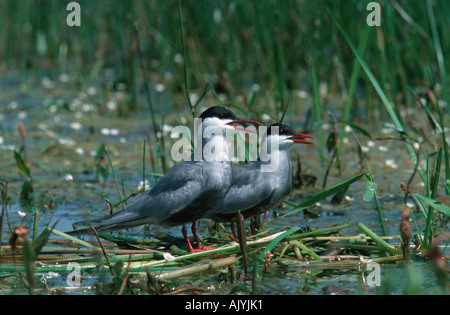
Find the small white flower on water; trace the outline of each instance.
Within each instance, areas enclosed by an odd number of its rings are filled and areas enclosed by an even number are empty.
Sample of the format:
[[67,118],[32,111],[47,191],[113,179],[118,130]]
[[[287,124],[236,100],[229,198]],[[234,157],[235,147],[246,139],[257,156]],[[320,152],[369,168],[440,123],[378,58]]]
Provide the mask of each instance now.
[[347,195],[345,196],[345,200],[349,202],[353,201],[353,198]]
[[416,205],[415,204],[410,202],[407,202],[406,205],[407,207],[412,208]]
[[190,93],[190,99],[193,105],[194,104],[195,104],[199,98],[199,95],[196,93]]
[[169,253],[164,252],[163,255],[163,256],[165,260],[165,261],[170,262],[168,261],[173,261],[176,257],[172,255]]
[[85,112],[94,111],[95,109],[95,105],[86,103],[85,102],[82,106],[82,110]]
[[59,80],[64,83],[65,83],[69,82],[70,78],[70,76],[68,74],[62,73],[59,76]]
[[148,180],[145,180],[145,183],[142,181],[141,180],[137,188],[139,190],[141,190],[144,186],[144,190],[146,190],[150,188]]
[[385,161],[385,165],[394,169],[398,168],[398,166],[393,159],[388,159]]
[[349,125],[345,125],[345,132],[348,133],[352,131],[352,129]]
[[18,211],[18,215],[21,217],[25,217],[26,216],[26,212],[20,211]]
[[0,137],[0,145],[3,145],[4,143],[4,139],[1,135]]
[[380,146],[378,147],[379,151],[383,152],[387,152],[388,150],[389,149],[385,146]]
[[447,102],[445,100],[440,99],[438,100],[438,104],[441,108],[445,109],[443,108],[447,108]]
[[73,181],[73,176],[70,174],[66,174],[65,176],[65,180],[68,181]]
[[175,63],[179,64],[183,62],[184,58],[183,59],[183,55],[179,54],[176,54],[174,58]]
[[306,99],[309,95],[307,91],[303,90],[300,90],[296,92],[296,95],[300,98],[302,99]]
[[255,83],[254,83],[251,88],[254,92],[256,92],[260,91],[261,88],[259,84]]
[[26,111],[22,111],[18,112],[17,116],[19,120],[21,120],[25,119],[28,115]]
[[83,127],[81,123],[77,122],[74,122],[70,124],[70,127],[75,130],[79,130],[83,128],[81,127]]
[[75,145],[75,141],[71,139],[67,138],[60,138],[58,141],[60,144],[69,146],[73,146]]
[[369,152],[370,150],[370,148],[366,146],[361,145],[361,150],[364,152]]
[[370,147],[374,147],[375,146],[375,142],[371,140],[369,141],[367,141],[367,146]]
[[59,274],[55,272],[50,271],[48,274],[48,277],[51,278],[55,278],[59,276]]
[[18,107],[19,106],[17,102],[15,101],[13,101],[8,104],[8,109],[12,110],[16,110]]
[[87,94],[91,96],[93,96],[97,94],[97,88],[95,87],[89,87],[87,90]]
[[107,106],[108,110],[113,111],[117,109],[117,103],[115,101],[111,100],[106,103],[106,108]]
[[79,147],[75,149],[75,152],[79,155],[84,155],[85,152],[83,148]]
[[366,259],[362,256],[358,257],[360,258],[360,262],[364,264],[367,264],[372,262],[374,261],[370,259]]
[[162,92],[165,90],[165,85],[160,83],[159,83],[155,85],[155,89],[156,91],[161,93]]
[[163,124],[162,129],[163,133],[166,135],[172,132],[173,128],[174,127],[168,124]]
[[55,85],[54,82],[47,77],[43,77],[45,78],[42,78],[41,82],[44,87],[45,88],[50,89],[54,88]]
[[383,128],[381,129],[381,133],[385,134],[392,133],[393,131],[393,129],[388,127]]
[[322,128],[323,130],[327,130],[331,129],[331,124],[325,123],[323,125],[322,123]]
[[119,129],[115,128],[101,128],[100,133],[103,135],[118,135],[119,133]]
[[261,115],[261,119],[264,121],[268,121],[272,120],[271,116],[267,114],[265,114],[265,113]]

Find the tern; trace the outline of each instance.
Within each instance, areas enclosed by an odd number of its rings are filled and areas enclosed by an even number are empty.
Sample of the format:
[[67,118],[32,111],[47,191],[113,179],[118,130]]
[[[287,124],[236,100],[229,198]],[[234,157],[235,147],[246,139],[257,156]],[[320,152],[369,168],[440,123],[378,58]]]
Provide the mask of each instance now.
[[[208,212],[205,217],[211,219],[216,222],[231,222],[233,235],[235,235],[233,223],[235,219],[238,209],[245,219],[251,218],[268,211],[276,207],[291,193],[292,187],[292,175],[289,149],[294,143],[315,144],[302,139],[307,138],[316,139],[312,136],[299,133],[289,125],[276,123],[270,126],[262,140],[261,147],[273,148],[268,155],[271,158],[263,160],[260,155],[256,161],[232,168],[233,178],[233,182],[228,192],[223,200],[214,207],[214,209]],[[263,167],[275,161],[276,167],[263,171]]]
[[[189,159],[175,165],[149,190],[143,193],[129,204],[124,210],[97,220],[78,222],[73,225],[78,226],[93,226],[97,232],[111,231],[146,224],[154,224],[166,227],[182,225],[182,232],[190,252],[206,250],[211,248],[201,247],[196,231],[195,223],[222,200],[230,188],[232,181],[232,168],[228,153],[228,149],[226,137],[226,129],[243,128],[234,124],[247,123],[261,125],[260,123],[252,120],[239,118],[231,111],[223,107],[215,106],[209,108],[200,115],[202,134],[208,134],[209,138],[204,135],[200,143],[203,153],[200,159],[196,157],[194,152]],[[188,239],[185,223],[192,223],[191,229],[196,241],[195,250]],[[93,230],[89,227],[80,230],[70,231],[69,234],[73,235],[92,234]],[[209,152],[214,156],[205,155],[205,148],[209,148]],[[209,127],[212,131],[206,132]]]

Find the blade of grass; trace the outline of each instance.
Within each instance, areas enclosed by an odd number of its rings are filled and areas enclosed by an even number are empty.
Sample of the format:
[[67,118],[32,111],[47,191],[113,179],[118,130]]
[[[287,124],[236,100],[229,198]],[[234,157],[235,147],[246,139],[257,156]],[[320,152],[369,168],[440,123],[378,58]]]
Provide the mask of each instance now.
[[142,190],[140,191],[144,192],[145,190],[145,181],[146,183],[145,174],[146,164],[145,155],[146,141],[144,138],[143,151],[143,163],[142,180]]
[[[117,190],[119,195],[119,199],[122,200],[124,197],[120,189],[117,178],[112,162],[109,154],[109,150],[105,147],[105,152],[108,158],[108,159],[111,169],[115,182]],[[124,206],[122,203],[122,207],[124,210]]]
[[[439,36],[438,29],[433,9],[432,0],[427,0],[426,4],[429,21],[432,33],[433,40],[435,48],[436,56],[440,73],[441,74],[442,86],[444,99],[448,105],[449,99],[449,86],[448,86],[444,55],[440,41]],[[450,106],[447,106],[447,114],[450,114]]]
[[[144,59],[141,49],[138,26],[136,23],[134,29],[135,33],[136,47],[138,58],[142,73],[144,85],[145,94],[148,105],[150,112],[152,124],[154,135],[157,140],[157,145],[158,143],[161,147],[164,152],[165,145],[163,133],[161,131],[159,126],[156,121],[156,116],[153,103],[151,97],[147,74],[143,61]],[[168,171],[166,163],[164,156],[160,156],[162,165],[164,172]]]
[[[100,251],[101,251],[101,248],[94,246],[89,243],[77,238],[60,231],[53,229],[52,228],[51,232],[56,235],[63,237],[72,241],[79,244],[79,245],[84,246],[88,248],[93,249]],[[48,226],[47,229],[49,229]]]
[[366,226],[360,222],[356,224],[360,230],[368,236],[384,250],[392,254],[397,255],[401,253],[401,250],[399,250],[394,247],[381,238],[375,233]]
[[325,139],[322,126],[322,110],[320,102],[320,97],[319,92],[318,81],[316,72],[315,65],[313,65],[312,70],[313,92],[313,100],[314,118],[315,124],[318,129],[319,134],[318,139],[319,137],[319,152],[322,162],[327,160],[325,156]]
[[341,183],[327,189],[313,196],[297,205],[287,213],[278,218],[283,218],[303,210],[313,205],[317,202],[326,198],[344,189],[353,183],[357,181],[366,174],[361,173]]
[[[358,137],[356,135],[352,129],[352,132],[359,145],[360,151],[363,157],[364,162],[367,173],[367,177],[369,181],[366,185],[366,187],[364,195],[364,199],[365,201],[369,201],[373,198],[375,198],[375,200],[377,208],[379,220],[383,233],[383,235],[387,236],[387,229],[386,229],[384,217],[376,190],[377,185],[374,180],[367,161],[360,142]],[[368,194],[369,196],[371,198],[368,198]]]
[[275,247],[278,244],[284,239],[288,236],[296,232],[301,228],[298,227],[292,227],[294,228],[290,228],[289,230],[278,236],[273,240],[272,240],[266,248],[262,251],[258,257],[258,260],[263,261],[265,253],[265,252],[270,251],[272,251]]
[[450,216],[450,207],[440,202],[422,195],[420,194],[415,193],[414,196],[419,199],[423,202],[437,210],[448,216]]
[[[328,12],[345,39],[363,69],[374,88],[397,129],[401,132],[405,132],[404,126],[398,117],[392,105],[389,101],[381,86],[364,60],[358,52],[346,31],[345,31],[340,23],[330,8],[326,6]],[[415,151],[408,138],[404,139],[408,151],[413,161],[416,162],[417,158]],[[423,172],[421,167],[419,167],[419,173],[421,177],[423,182],[425,182]]]
[[38,231],[39,212],[40,211],[36,211],[34,215],[33,233],[33,242],[36,239]]
[[[353,68],[351,76],[346,105],[345,104],[344,115],[342,121],[349,124],[350,113],[354,94],[356,87],[357,81],[360,71],[361,65],[356,59],[353,64]],[[360,55],[363,56],[365,52],[369,35],[371,28],[365,28],[361,36],[361,37],[358,49]],[[338,155],[342,157],[342,147],[343,145],[345,125],[342,124],[340,133],[338,149]]]
[[180,29],[182,44],[183,53],[184,71],[184,75],[185,91],[189,106],[190,106],[191,113],[193,118],[195,118],[195,108],[192,104],[189,93],[188,82],[188,76],[186,48],[185,44],[184,31],[183,24],[182,11],[181,0],[179,0],[178,3],[179,18],[180,24]]
[[[439,150],[438,156],[436,160],[435,173],[434,179],[432,184],[431,182],[431,185],[430,190],[428,195],[431,200],[435,199],[436,197],[439,180],[439,176],[440,172],[442,157],[442,146]],[[431,241],[432,235],[432,225],[433,209],[434,209],[432,205],[429,205],[429,208],[427,213],[426,224],[424,235],[424,247],[427,248]],[[428,171],[428,166],[427,169]]]

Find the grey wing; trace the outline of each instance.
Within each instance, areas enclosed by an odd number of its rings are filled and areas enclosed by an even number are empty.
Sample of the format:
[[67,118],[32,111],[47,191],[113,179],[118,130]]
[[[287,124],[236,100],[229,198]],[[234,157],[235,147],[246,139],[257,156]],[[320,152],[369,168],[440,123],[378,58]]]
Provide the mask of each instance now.
[[198,180],[201,169],[198,164],[189,162],[183,162],[172,167],[159,181],[153,188],[127,207],[125,210],[131,212],[136,213],[136,215],[149,218],[152,222],[148,223],[158,223],[163,221],[172,215],[182,210],[187,205],[194,201],[202,193],[202,186]]
[[215,214],[220,214],[224,215],[229,214],[235,214],[238,210],[243,211],[252,208],[271,195],[272,191],[272,188],[266,177],[269,173],[260,172],[259,168],[254,167],[248,164],[233,168],[233,182],[231,187],[224,199],[212,210],[206,215],[213,218]]
[[[142,224],[158,224],[179,211],[187,204],[201,193],[201,186],[194,180],[197,173],[198,176],[198,166],[192,163],[184,162],[173,166],[159,181],[152,189],[139,196],[135,199],[123,210],[112,215],[100,219],[75,223],[76,226],[85,226],[89,223],[93,225],[98,231],[108,231],[130,227]],[[76,235],[90,233],[89,228],[84,230],[72,231],[71,234]]]

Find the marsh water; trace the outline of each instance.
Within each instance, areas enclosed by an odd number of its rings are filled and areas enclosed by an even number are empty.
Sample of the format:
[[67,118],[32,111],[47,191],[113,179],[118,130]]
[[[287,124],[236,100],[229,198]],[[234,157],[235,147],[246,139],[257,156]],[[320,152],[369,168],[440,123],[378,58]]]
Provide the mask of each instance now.
[[[151,187],[157,177],[152,175],[164,173],[158,155],[164,155],[169,168],[173,163],[170,154],[170,146],[175,140],[170,137],[171,128],[184,123],[192,130],[192,118],[182,94],[174,98],[162,85],[151,95],[162,122],[162,131],[166,146],[164,153],[157,147],[150,114],[144,97],[141,98],[142,108],[132,111],[122,108],[124,93],[97,86],[74,87],[69,77],[61,77],[50,80],[46,78],[32,86],[24,84],[13,77],[3,82],[0,97],[0,178],[8,180],[10,203],[7,209],[10,226],[22,223],[29,227],[33,226],[34,214],[39,210],[39,231],[56,223],[55,229],[62,231],[72,230],[72,222],[100,217],[109,213],[104,198],[114,203],[120,199],[112,171],[106,161],[109,173],[105,184],[98,180],[96,154],[102,143],[107,147],[120,189],[127,195],[138,190],[143,180],[143,149],[146,142],[146,179]],[[374,136],[385,140],[371,140],[357,133],[376,182],[388,235],[399,235],[400,213],[405,209],[405,198],[399,184],[409,180],[415,166],[401,141],[386,138],[397,138],[398,134],[386,124],[377,123],[375,118],[371,123],[356,121]],[[265,220],[265,229],[275,233],[289,227],[311,227],[322,229],[351,222],[361,222],[378,234],[382,234],[375,202],[363,200],[364,187],[367,181],[364,177],[349,187],[342,201],[338,204],[331,203],[331,198],[321,201],[306,212],[300,212],[280,219],[292,206],[287,204],[276,210],[278,217],[271,212]],[[361,281],[361,271],[356,268],[332,270],[315,278],[314,272],[308,274],[293,264],[281,273],[269,274],[264,281],[263,294],[330,294],[337,288],[349,294],[357,294]],[[381,282],[386,293],[402,294],[413,284],[426,294],[441,293],[430,263],[416,260],[412,265],[414,274],[407,270],[399,263],[381,265]],[[302,173],[311,180],[293,191],[287,200],[296,204],[321,191],[328,164],[320,158],[318,146],[295,145],[291,149],[294,178],[298,168],[297,158],[301,158]],[[330,187],[361,172],[362,166],[357,144],[352,133],[346,128],[340,171],[331,167],[325,187]],[[284,122],[318,137],[318,131],[321,127],[326,137],[331,132],[331,125],[314,126],[311,130],[304,130],[312,100],[306,91],[296,91]],[[26,128],[25,156],[33,178],[34,193],[32,202],[28,205],[20,202],[20,191],[25,178],[20,172],[13,155],[24,143],[18,127],[20,121]],[[215,294],[227,294],[234,285],[212,273],[194,277],[195,285]],[[134,236],[151,237],[160,231],[182,238],[180,228],[166,229],[151,225],[149,229],[136,229],[127,232]],[[50,277],[45,281],[49,287],[67,286],[61,277]],[[210,221],[200,220],[199,231],[201,237],[208,237]],[[94,283],[108,277],[108,275],[87,274],[86,283]],[[418,174],[410,187],[417,192],[424,191]],[[420,227],[424,225],[423,217],[412,204],[416,224]],[[215,97],[208,97],[199,104],[204,107],[217,104]],[[229,100],[224,96],[223,102],[246,108],[240,99]],[[8,224],[4,221],[2,242],[6,244],[9,234]],[[270,115],[263,115],[260,119],[268,125],[272,122]],[[344,235],[360,234],[357,230],[348,229]],[[337,97],[336,108],[345,103]],[[325,151],[325,158],[331,158],[331,153]],[[370,288],[369,293],[377,293],[376,289]]]

